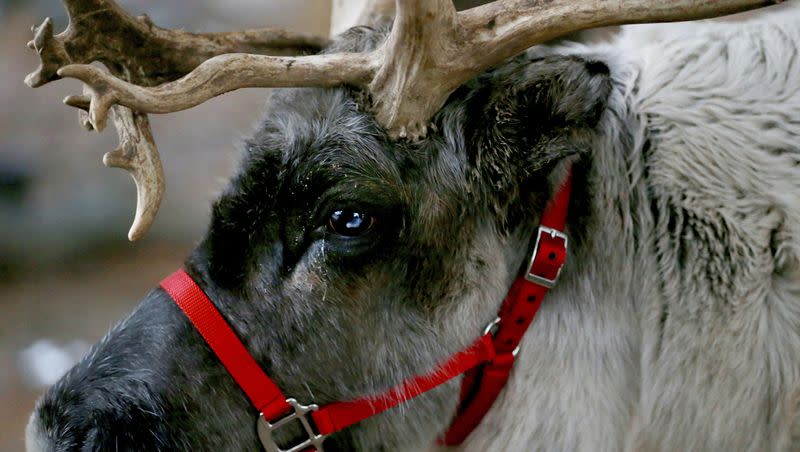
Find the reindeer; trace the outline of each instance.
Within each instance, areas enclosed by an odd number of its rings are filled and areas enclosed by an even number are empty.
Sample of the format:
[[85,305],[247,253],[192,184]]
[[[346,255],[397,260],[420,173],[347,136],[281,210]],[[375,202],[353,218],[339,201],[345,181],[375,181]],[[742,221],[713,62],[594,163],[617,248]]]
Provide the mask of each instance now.
[[[65,101],[81,109],[84,126],[102,131],[110,112],[122,144],[104,158],[107,164],[128,168],[138,185],[139,203],[130,238],[140,237],[154,217],[164,182],[146,114],[180,110],[240,87],[297,87],[274,92],[255,136],[246,142],[240,170],[213,206],[208,232],[185,262],[185,274],[215,307],[260,369],[304,410],[382,393],[418,375],[432,375],[477,338],[503,335],[506,324],[480,335],[536,251],[538,225],[566,186],[572,187],[565,227],[570,243],[565,267],[518,344],[511,377],[485,417],[459,447],[469,451],[500,450],[796,450],[800,445],[800,121],[800,14],[796,9],[747,24],[703,24],[649,39],[631,28],[610,44],[531,46],[590,26],[709,17],[763,5],[761,1],[588,2],[503,0],[457,13],[449,0],[374,2],[356,16],[373,27],[353,27],[330,41],[271,30],[212,35],[167,31],[126,13],[109,0],[66,1],[73,21],[65,33],[54,36],[49,21],[38,28],[32,46],[42,55],[42,66],[27,79],[34,87],[65,76],[83,80],[86,91]],[[258,450],[264,442],[257,410],[166,286],[154,290],[38,402],[26,432],[28,451],[115,450]],[[419,450],[431,447],[461,410],[457,377],[323,439],[326,450]],[[297,445],[309,423],[272,431],[275,449]],[[264,55],[308,51],[325,46],[321,54],[293,57]],[[374,18],[394,14],[391,28]],[[106,62],[107,70],[85,64],[95,60]],[[92,29],[108,32],[101,43]]]

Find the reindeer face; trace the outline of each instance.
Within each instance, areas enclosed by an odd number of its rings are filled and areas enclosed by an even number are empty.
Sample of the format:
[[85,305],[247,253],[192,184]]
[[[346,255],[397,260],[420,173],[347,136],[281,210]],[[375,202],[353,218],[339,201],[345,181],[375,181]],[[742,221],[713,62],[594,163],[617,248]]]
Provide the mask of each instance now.
[[[587,150],[610,89],[606,65],[571,57],[552,57],[522,58],[479,78],[456,92],[434,121],[439,131],[418,143],[392,142],[345,89],[298,89],[275,93],[260,131],[247,144],[243,167],[215,205],[208,235],[187,261],[187,270],[212,299],[250,351],[284,393],[303,402],[323,404],[381,392],[408,377],[428,372],[446,357],[469,344],[491,320],[527,253],[528,237],[559,176],[556,167],[565,157]],[[156,290],[40,401],[28,432],[30,450],[104,450],[115,445],[121,449],[257,450],[255,425],[257,413],[181,312],[161,290]],[[327,449],[366,450],[422,447],[446,427],[457,401],[457,384],[449,384],[328,439]]]

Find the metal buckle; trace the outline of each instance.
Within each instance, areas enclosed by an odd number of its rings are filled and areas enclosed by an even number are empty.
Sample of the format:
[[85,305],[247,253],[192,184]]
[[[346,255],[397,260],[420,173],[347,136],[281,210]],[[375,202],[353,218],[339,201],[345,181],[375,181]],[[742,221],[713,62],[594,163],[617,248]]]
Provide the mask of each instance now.
[[540,226],[537,233],[537,238],[535,247],[528,266],[528,270],[525,276],[526,280],[543,286],[549,289],[553,288],[559,277],[563,266],[559,267],[558,271],[555,277],[551,279],[532,273],[534,263],[536,259],[538,252],[542,234],[547,234],[554,238],[559,238],[563,240],[565,251],[568,246],[568,236],[564,233],[555,229],[544,226]]
[[[310,447],[314,447],[316,451],[323,452],[322,444],[327,435],[322,435],[315,432],[308,418],[307,413],[318,410],[318,406],[313,404],[305,406],[297,402],[295,399],[290,398],[285,401],[292,406],[293,411],[277,421],[271,422],[265,419],[262,412],[257,422],[257,433],[266,452],[300,452],[305,450]],[[299,420],[307,436],[304,440],[288,449],[281,449],[274,440],[272,433],[282,427],[290,423],[295,420]]]

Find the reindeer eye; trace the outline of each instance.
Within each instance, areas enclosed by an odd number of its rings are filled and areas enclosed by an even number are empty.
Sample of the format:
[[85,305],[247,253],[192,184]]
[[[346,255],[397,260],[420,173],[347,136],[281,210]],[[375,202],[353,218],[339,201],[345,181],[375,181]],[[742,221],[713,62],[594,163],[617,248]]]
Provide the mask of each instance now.
[[366,213],[347,210],[337,210],[331,213],[328,222],[328,227],[329,231],[342,236],[349,237],[354,237],[363,235],[370,231],[376,223],[376,219],[372,216]]

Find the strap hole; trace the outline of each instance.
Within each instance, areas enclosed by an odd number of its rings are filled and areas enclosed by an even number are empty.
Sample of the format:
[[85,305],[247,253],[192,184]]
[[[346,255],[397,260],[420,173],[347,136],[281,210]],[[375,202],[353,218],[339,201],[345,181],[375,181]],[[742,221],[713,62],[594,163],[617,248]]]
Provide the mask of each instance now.
[[530,295],[527,297],[527,301],[529,302],[533,302],[536,301],[536,296],[534,295]]
[[551,260],[555,260],[556,256],[556,253],[555,252],[551,252],[548,256],[549,259]]
[[525,321],[525,318],[521,317],[517,318],[516,322],[518,325],[522,325]]

